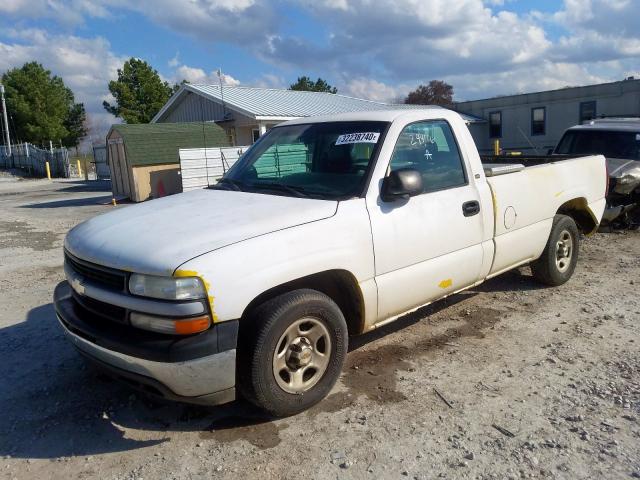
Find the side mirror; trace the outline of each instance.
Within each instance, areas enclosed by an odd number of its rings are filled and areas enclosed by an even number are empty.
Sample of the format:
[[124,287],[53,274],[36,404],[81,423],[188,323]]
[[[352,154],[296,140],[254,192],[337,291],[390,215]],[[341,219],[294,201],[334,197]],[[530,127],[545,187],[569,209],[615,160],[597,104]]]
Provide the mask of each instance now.
[[393,171],[383,181],[381,191],[381,197],[383,201],[388,202],[394,201],[400,199],[407,199],[412,196],[418,195],[423,192],[423,183],[422,176],[418,170],[406,168]]

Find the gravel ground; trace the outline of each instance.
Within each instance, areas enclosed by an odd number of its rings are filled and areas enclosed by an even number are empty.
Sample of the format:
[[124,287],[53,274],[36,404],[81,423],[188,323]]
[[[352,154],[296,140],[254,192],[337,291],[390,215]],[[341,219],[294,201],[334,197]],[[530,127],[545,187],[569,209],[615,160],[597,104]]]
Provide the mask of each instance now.
[[152,401],[91,371],[61,335],[51,302],[53,287],[63,279],[61,246],[65,232],[78,222],[111,209],[109,191],[97,183],[30,181],[0,183],[0,428],[0,478],[103,479],[376,478],[493,478],[612,479],[640,477],[640,232],[597,234],[582,243],[581,257],[574,278],[561,288],[543,288],[533,281],[527,268],[503,275],[475,289],[419,311],[373,333],[353,339],[344,374],[331,395],[312,410],[295,417],[271,421],[241,402],[211,409]]

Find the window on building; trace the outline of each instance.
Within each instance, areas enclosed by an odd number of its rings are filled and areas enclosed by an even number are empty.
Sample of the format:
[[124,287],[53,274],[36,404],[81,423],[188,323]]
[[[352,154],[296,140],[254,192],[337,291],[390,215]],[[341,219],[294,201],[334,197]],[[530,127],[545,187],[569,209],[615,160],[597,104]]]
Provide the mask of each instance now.
[[545,135],[546,131],[546,107],[537,107],[531,109],[531,131],[532,135]]
[[597,111],[596,110],[596,101],[590,101],[586,102],[580,102],[579,121],[581,124],[592,119],[596,118]]
[[260,135],[259,129],[252,129],[252,142],[254,143],[259,139]]
[[408,168],[417,170],[422,174],[425,192],[435,191],[465,185],[467,181],[461,157],[454,137],[450,127],[446,121],[433,121],[419,122],[408,125],[401,133],[394,149],[390,164],[390,171]]
[[236,132],[235,127],[230,127],[232,128],[226,129],[226,131],[227,137],[231,145],[236,145]]
[[499,111],[496,112],[491,112],[489,115],[489,132],[490,138],[502,138],[502,113]]

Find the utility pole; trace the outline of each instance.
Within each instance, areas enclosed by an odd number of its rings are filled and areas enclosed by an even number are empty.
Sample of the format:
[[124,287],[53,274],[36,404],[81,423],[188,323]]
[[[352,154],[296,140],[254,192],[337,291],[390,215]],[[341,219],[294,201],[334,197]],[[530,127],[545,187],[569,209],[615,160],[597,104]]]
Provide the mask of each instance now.
[[4,85],[0,84],[0,94],[2,107],[4,124],[5,130],[5,139],[7,151],[7,155],[11,157],[12,153],[9,131],[9,125],[8,121],[6,105],[4,93],[5,93],[5,89]]

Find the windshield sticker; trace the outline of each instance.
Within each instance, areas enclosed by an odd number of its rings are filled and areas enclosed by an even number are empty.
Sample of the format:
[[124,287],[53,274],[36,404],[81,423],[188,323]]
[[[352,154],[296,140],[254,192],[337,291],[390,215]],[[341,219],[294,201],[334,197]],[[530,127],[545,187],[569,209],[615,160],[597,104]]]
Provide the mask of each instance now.
[[377,143],[379,138],[380,134],[379,132],[364,132],[362,133],[353,133],[340,135],[336,140],[335,145],[339,145],[359,143]]

